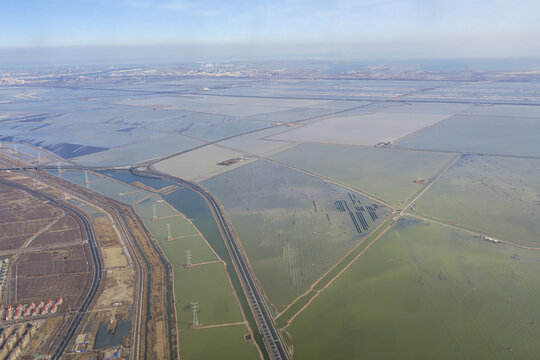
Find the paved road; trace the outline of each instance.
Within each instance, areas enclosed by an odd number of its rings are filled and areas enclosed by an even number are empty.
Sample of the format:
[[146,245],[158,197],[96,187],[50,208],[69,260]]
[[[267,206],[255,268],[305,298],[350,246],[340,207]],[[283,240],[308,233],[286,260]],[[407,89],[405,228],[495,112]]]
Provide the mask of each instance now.
[[263,336],[268,351],[271,357],[276,360],[287,360],[291,358],[286,350],[279,333],[275,328],[272,319],[256,284],[253,276],[241,252],[239,245],[235,240],[231,227],[225,216],[221,207],[215,198],[205,189],[197,184],[167,175],[148,170],[142,172],[132,168],[132,172],[137,175],[143,175],[147,174],[180,184],[193,190],[205,198],[213,211],[217,224],[222,233],[235,267],[243,286],[247,298],[251,306],[252,311],[258,325],[259,329]]

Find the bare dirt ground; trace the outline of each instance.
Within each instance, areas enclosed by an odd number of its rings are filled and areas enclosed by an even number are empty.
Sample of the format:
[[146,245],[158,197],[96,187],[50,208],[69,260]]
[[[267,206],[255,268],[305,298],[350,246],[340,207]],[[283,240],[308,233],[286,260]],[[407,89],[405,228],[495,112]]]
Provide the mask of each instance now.
[[[1,183],[0,188],[0,253],[2,258],[10,258],[10,266],[6,286],[10,288],[10,295],[6,302],[11,304],[35,302],[63,297],[72,305],[76,305],[82,298],[84,291],[88,285],[91,267],[87,244],[83,244],[84,237],[81,223],[74,216],[44,200],[31,195],[24,191]],[[3,178],[35,187],[48,188],[44,185],[39,186],[28,178],[11,174],[2,174]]]
[[123,252],[122,247],[118,246],[119,247],[113,247],[103,248],[104,264],[105,268],[123,267],[127,266],[127,260]]
[[101,246],[105,248],[108,247],[120,246],[120,241],[119,243],[118,237],[111,224],[107,217],[99,217],[93,219],[94,227],[98,240]]
[[18,256],[12,268],[14,272],[13,278],[13,291],[12,303],[28,302],[52,299],[63,297],[70,306],[77,306],[81,300],[89,284],[90,279],[91,262],[88,245],[79,245],[74,247],[51,250],[45,250],[29,253],[24,253]]
[[127,268],[119,268],[108,270],[106,276],[105,287],[94,308],[96,310],[109,309],[116,306],[121,306],[133,304],[134,288],[134,272]]

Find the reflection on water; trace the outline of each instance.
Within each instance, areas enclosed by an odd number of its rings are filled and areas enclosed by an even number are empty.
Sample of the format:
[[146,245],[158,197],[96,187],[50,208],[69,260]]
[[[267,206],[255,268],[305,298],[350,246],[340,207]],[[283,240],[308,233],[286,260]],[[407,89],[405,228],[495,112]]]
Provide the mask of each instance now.
[[112,346],[121,345],[122,341],[122,338],[129,335],[131,324],[130,320],[120,320],[117,324],[116,329],[111,333],[108,332],[108,326],[107,322],[100,322],[94,346],[95,349],[99,349],[106,348]]

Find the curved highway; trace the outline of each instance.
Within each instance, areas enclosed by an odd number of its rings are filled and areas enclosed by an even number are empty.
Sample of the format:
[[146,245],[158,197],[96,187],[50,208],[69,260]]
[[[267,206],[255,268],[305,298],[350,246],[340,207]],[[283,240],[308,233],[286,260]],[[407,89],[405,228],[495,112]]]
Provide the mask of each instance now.
[[255,283],[254,277],[247,264],[236,241],[230,226],[217,200],[205,189],[200,185],[171,176],[159,173],[148,169],[142,172],[131,167],[130,171],[135,174],[144,176],[148,173],[156,177],[180,184],[191,189],[201,195],[208,203],[216,219],[218,227],[222,233],[235,267],[243,286],[246,295],[259,328],[264,338],[267,349],[271,357],[276,360],[288,360],[290,357],[286,350],[279,333],[275,328],[274,324],[258,288]]

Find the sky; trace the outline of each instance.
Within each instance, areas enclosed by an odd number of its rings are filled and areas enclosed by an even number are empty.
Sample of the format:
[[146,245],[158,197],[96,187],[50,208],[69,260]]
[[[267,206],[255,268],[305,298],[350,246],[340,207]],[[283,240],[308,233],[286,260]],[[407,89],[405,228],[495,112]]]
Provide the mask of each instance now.
[[108,49],[115,53],[122,49],[176,49],[172,54],[189,57],[206,56],[214,51],[221,56],[282,57],[389,58],[540,57],[540,0],[295,0],[38,0],[1,0],[0,5],[0,55],[7,57],[24,54],[52,54],[51,49],[62,49],[60,53],[69,53],[69,49],[82,54],[93,48],[105,56]]

